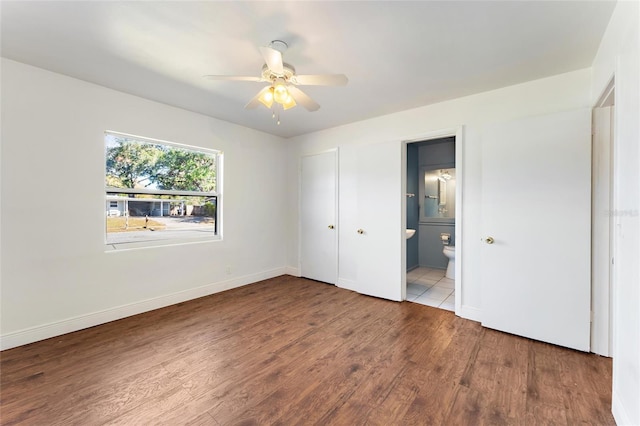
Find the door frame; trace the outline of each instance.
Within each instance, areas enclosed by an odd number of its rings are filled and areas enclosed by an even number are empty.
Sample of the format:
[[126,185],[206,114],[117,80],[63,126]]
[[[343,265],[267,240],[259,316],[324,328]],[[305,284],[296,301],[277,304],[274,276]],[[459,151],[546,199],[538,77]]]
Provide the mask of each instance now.
[[[445,128],[427,132],[406,138],[401,141],[402,145],[402,165],[401,169],[402,193],[406,195],[407,187],[407,144],[421,142],[448,137],[455,137],[456,195],[455,220],[455,282],[454,286],[455,292],[455,314],[459,316],[464,316],[462,312],[463,308],[462,302],[463,298],[463,270],[462,266],[463,256],[463,210],[464,168],[464,126]],[[406,301],[406,244],[402,244],[402,249],[402,299]],[[402,196],[402,233],[406,228],[407,204],[407,196]]]
[[[603,148],[609,151],[609,168],[608,183],[605,196],[608,200],[608,205],[603,207],[608,211],[607,224],[608,232],[603,236],[606,241],[599,240],[597,235],[592,234],[592,281],[591,286],[592,298],[591,351],[599,355],[613,357],[613,322],[615,270],[615,263],[614,265],[616,241],[614,208],[616,204],[615,175],[616,166],[615,145],[616,130],[615,85],[615,75],[612,75],[592,109],[592,143],[595,143],[595,110],[604,107],[612,107],[609,125],[611,129],[609,139]],[[597,244],[608,244],[608,258],[595,258],[593,251]],[[608,268],[608,282],[602,283],[595,279],[598,268]],[[592,204],[592,227],[600,218],[595,213],[594,207]],[[592,161],[592,169],[593,177],[597,178],[593,169],[594,165]],[[601,311],[606,311],[606,315],[599,315]],[[591,194],[593,199],[596,194]],[[595,185],[591,185],[594,190]]]
[[[335,187],[334,195],[335,199],[334,223],[336,235],[335,240],[335,271],[336,282],[332,284],[337,286],[339,274],[339,235],[340,231],[339,216],[339,148],[335,148],[304,154],[299,157],[298,168],[298,207],[298,212],[302,212],[302,165],[304,157],[310,157],[323,154],[334,153]],[[302,272],[302,218],[299,214],[297,223],[298,229],[298,251],[297,255],[298,261],[297,268],[299,277]]]

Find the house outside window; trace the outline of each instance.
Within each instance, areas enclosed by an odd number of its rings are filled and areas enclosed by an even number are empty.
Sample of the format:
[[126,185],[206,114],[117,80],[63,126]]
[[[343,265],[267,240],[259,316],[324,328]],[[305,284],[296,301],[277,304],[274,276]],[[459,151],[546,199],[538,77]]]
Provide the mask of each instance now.
[[156,244],[150,242],[172,240],[180,242],[195,239],[219,239],[219,207],[221,203],[219,173],[221,168],[222,154],[218,151],[113,132],[105,132],[105,198],[106,203],[105,242],[114,248]]

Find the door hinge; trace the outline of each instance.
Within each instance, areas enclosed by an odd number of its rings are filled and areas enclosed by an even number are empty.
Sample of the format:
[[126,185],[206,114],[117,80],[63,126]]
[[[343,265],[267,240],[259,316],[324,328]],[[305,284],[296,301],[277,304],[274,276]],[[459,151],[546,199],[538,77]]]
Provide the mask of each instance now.
[[594,312],[592,311],[590,311],[590,322],[593,323],[594,319]]

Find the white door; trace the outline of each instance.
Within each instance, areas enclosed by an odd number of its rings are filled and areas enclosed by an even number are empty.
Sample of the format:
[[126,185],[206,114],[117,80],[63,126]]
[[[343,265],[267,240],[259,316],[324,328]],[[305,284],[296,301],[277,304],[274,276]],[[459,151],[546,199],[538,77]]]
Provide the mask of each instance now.
[[337,184],[336,173],[336,151],[302,157],[301,166],[301,207],[300,211],[301,258],[301,275],[304,277],[333,284],[337,283],[337,257],[336,188]]
[[[341,159],[345,160],[341,167],[341,182],[344,175],[345,193],[351,196],[340,198],[345,200],[345,208],[340,211],[345,217],[345,226],[341,229],[341,233],[349,233],[340,239],[345,242],[342,256],[356,265],[344,265],[346,270],[352,271],[354,276],[350,288],[362,294],[398,301],[402,300],[402,281],[404,266],[402,254],[405,247],[405,241],[402,216],[402,203],[403,199],[401,175],[402,161],[402,144],[398,142],[387,142],[361,146],[347,146],[341,149]],[[355,191],[349,191],[352,186]]]
[[482,250],[482,324],[488,327],[539,340],[585,351],[589,350],[590,330],[590,111],[584,109],[522,119],[487,127],[482,136],[483,161],[482,166],[482,225],[484,242]]

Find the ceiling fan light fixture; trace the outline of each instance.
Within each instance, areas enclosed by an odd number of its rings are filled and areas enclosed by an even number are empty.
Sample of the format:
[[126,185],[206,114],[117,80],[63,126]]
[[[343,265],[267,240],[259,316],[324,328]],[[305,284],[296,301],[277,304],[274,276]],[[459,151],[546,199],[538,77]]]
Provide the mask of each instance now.
[[283,79],[278,79],[274,82],[273,89],[273,97],[276,103],[285,104],[290,96],[284,81]]
[[265,107],[269,108],[273,105],[274,97],[274,88],[270,86],[269,90],[264,91],[258,99]]
[[283,110],[287,110],[296,106],[296,103],[292,96],[289,93],[287,100],[282,104],[283,106]]

